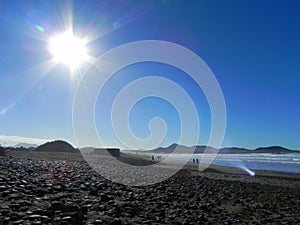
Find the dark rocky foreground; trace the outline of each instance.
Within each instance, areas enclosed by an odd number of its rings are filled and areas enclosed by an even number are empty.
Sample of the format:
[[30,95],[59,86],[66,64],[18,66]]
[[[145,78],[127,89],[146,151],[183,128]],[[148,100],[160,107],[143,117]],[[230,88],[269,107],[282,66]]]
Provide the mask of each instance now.
[[110,182],[97,174],[83,161],[51,161],[9,158],[0,158],[0,224],[300,224],[300,179],[257,177],[251,178],[247,176],[236,176],[213,173],[203,173],[187,171],[182,171],[162,183],[144,187],[130,187]]

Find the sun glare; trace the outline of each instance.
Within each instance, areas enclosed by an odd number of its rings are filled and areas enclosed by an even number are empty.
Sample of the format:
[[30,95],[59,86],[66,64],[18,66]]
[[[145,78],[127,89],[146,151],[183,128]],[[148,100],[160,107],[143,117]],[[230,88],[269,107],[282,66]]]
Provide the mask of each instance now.
[[65,33],[52,37],[49,42],[49,50],[52,54],[56,62],[60,63],[60,62],[65,64],[69,66],[71,70],[72,70],[78,67],[83,61],[87,60],[87,54],[85,44],[82,40],[74,36],[70,33]]

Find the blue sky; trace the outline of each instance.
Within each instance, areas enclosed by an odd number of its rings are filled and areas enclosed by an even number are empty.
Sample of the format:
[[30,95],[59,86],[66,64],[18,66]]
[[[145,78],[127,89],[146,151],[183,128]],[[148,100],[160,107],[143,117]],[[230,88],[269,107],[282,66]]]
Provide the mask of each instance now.
[[[48,65],[52,57],[47,48],[47,38],[58,32],[63,32],[68,24],[67,17],[73,24],[74,33],[80,37],[88,37],[91,42],[87,45],[88,53],[96,58],[113,48],[129,42],[149,39],[169,41],[179,44],[191,50],[200,56],[214,73],[222,89],[226,101],[227,117],[227,128],[223,146],[235,146],[251,148],[262,146],[279,145],[294,149],[300,149],[299,135],[300,131],[300,89],[300,3],[296,1],[150,1],[19,1],[1,1],[0,8],[0,139],[1,144],[11,144],[20,141],[44,142],[44,140],[63,139],[76,145],[72,127],[72,108],[73,100],[80,78],[88,67],[89,63],[82,64],[79,74],[71,75],[69,69],[64,64]],[[129,66],[120,71],[109,82],[103,91],[103,99],[97,102],[95,119],[99,134],[108,146],[119,146],[109,122],[110,107],[115,95],[127,84],[137,78],[152,75],[157,75],[173,80],[186,90],[195,102],[198,111],[201,128],[199,144],[206,144],[210,129],[210,111],[204,95],[188,76],[175,68],[157,63],[147,63]],[[175,108],[163,100],[155,98],[146,98],[133,108],[129,121],[135,135],[143,139],[149,135],[148,122],[152,117],[162,117],[168,125],[168,133],[162,145],[166,146],[178,141],[180,133],[180,121]]]

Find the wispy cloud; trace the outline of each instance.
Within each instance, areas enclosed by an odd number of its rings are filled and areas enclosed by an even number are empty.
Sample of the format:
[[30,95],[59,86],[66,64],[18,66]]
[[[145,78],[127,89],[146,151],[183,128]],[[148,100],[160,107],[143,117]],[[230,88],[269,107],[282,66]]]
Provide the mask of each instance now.
[[14,136],[0,135],[0,142],[3,142],[0,144],[8,145],[12,145],[20,143],[36,144],[39,145],[49,141],[51,140],[45,139],[44,139],[28,137]]
[[17,104],[14,103],[10,105],[9,106],[4,108],[0,110],[0,115],[4,115],[5,114],[10,110]]

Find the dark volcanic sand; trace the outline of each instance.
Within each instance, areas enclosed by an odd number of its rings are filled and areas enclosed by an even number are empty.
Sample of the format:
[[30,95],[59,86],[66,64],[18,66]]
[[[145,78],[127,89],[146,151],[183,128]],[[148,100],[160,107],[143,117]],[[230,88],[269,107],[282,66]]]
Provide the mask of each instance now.
[[270,177],[263,176],[253,177],[238,175],[225,175],[221,173],[209,172],[196,172],[189,170],[183,170],[164,182],[144,187],[129,187],[111,182],[98,175],[83,161],[71,161],[37,160],[0,158],[0,224],[300,224],[300,179],[296,178]]

